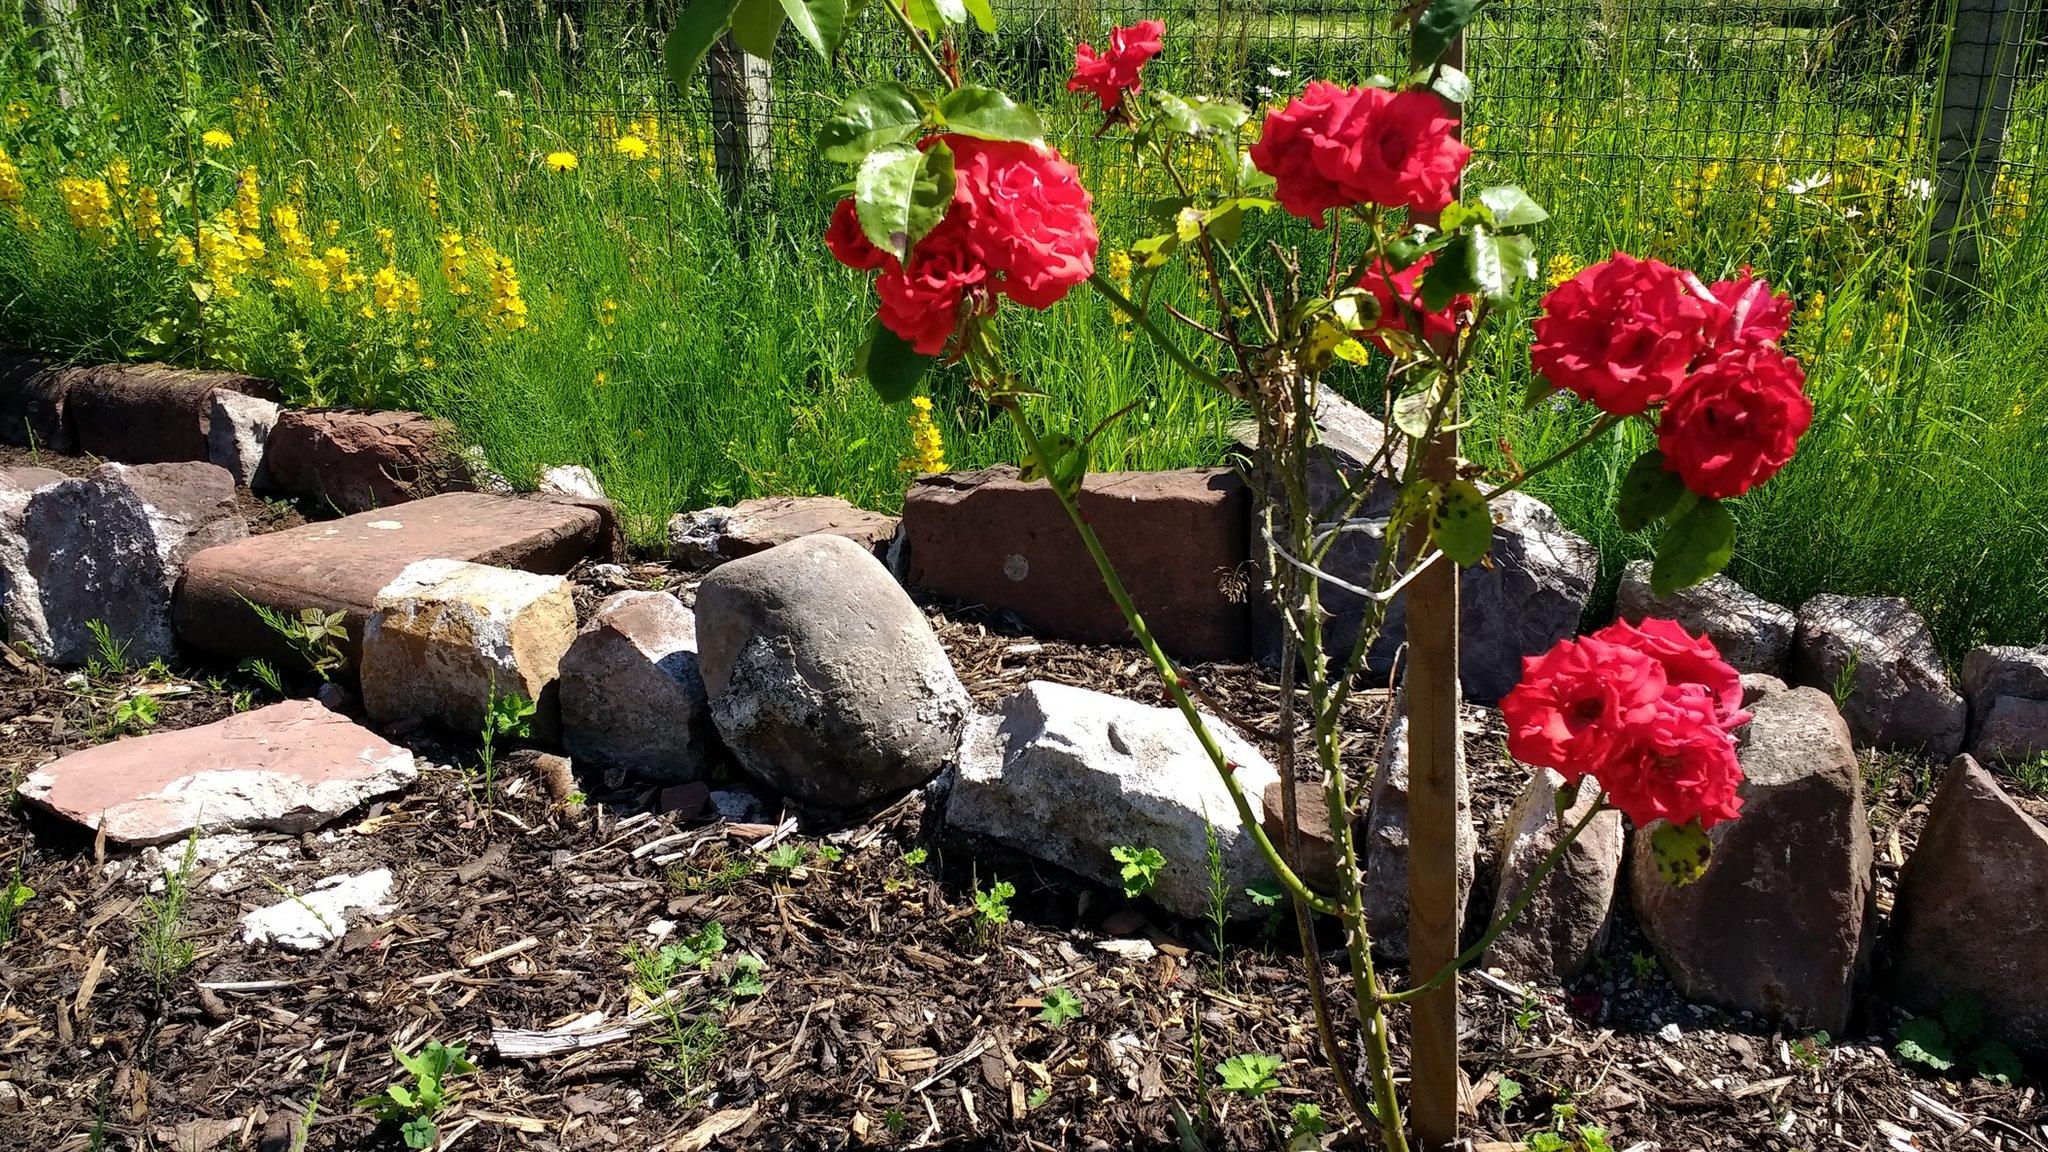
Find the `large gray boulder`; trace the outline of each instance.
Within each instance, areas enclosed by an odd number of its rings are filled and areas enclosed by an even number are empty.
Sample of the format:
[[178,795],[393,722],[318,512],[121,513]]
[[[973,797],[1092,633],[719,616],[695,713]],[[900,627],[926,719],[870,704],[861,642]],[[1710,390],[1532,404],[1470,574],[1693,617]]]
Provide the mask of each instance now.
[[[1409,955],[1410,796],[1408,719],[1405,689],[1397,698],[1396,713],[1382,744],[1371,788],[1360,855],[1365,872],[1363,899],[1375,951],[1388,960],[1406,961]],[[1456,782],[1457,923],[1462,924],[1476,872],[1477,831],[1472,817],[1470,786],[1461,743]]]
[[65,474],[48,468],[21,466],[0,469],[0,618],[4,618],[6,642],[26,645],[38,652],[49,651],[50,641],[40,596],[28,566],[28,540],[24,533],[25,512],[32,496],[37,490],[65,480]]
[[[1034,681],[1001,703],[994,715],[973,719],[962,742],[959,765],[945,809],[948,827],[984,836],[1083,876],[1116,886],[1121,867],[1110,854],[1118,846],[1158,849],[1167,862],[1149,896],[1169,911],[1192,919],[1208,916],[1212,901],[1207,852],[1212,829],[1224,872],[1227,912],[1235,917],[1255,911],[1245,889],[1271,874],[1213,764],[1179,711],[1049,682]],[[1279,778],[1257,749],[1221,721],[1205,716],[1248,796],[1259,796]]]
[[[21,530],[27,547],[18,585],[10,580],[9,597],[32,597],[46,627],[38,654],[58,664],[81,665],[93,658],[99,646],[90,625],[100,623],[131,660],[146,661],[171,655],[175,647],[171,601],[186,560],[201,549],[247,536],[247,525],[235,505],[235,481],[225,470],[203,461],[131,465],[106,463],[84,478],[68,479],[37,489],[25,504]],[[26,603],[10,615],[22,621],[33,611]]]
[[929,780],[952,761],[970,701],[930,624],[868,548],[840,536],[817,533],[720,565],[699,587],[696,608],[700,663],[716,727],[744,770],[804,806],[826,810],[860,807]]
[[1962,691],[1968,702],[1970,718],[1969,749],[1978,759],[2017,764],[2048,753],[2048,644],[2035,647],[1993,646],[1975,648],[1965,659],[1961,671]]
[[671,594],[653,591],[622,591],[604,601],[561,659],[559,690],[564,747],[579,765],[670,783],[681,783],[704,778],[716,736],[700,666],[694,615]]
[[2048,805],[2015,801],[1971,756],[1953,762],[1932,802],[1927,823],[1902,874],[1888,941],[1885,985],[1896,1002],[1918,1013],[1937,1013],[1959,997],[1975,997],[1992,1032],[2007,1043],[2037,1055],[2048,1055],[2048,982],[2041,977],[2048,952],[2048,828],[2041,822]]
[[[1526,909],[1492,942],[1481,961],[1484,967],[1501,969],[1516,979],[1562,983],[1576,978],[1589,968],[1605,941],[1623,862],[1625,832],[1621,813],[1609,809],[1595,816],[1538,887]],[[1502,920],[1529,884],[1533,872],[1598,799],[1597,785],[1583,786],[1573,806],[1560,818],[1556,806],[1565,779],[1552,769],[1535,769],[1500,833],[1501,874],[1491,919]]]
[[1965,735],[1966,708],[1963,698],[1950,685],[1927,624],[1903,599],[1884,597],[1853,598],[1822,593],[1801,605],[1788,680],[1836,695],[1857,745],[1915,752],[1945,760],[1960,751]]
[[1757,1014],[1794,1029],[1839,1032],[1847,1025],[1860,968],[1874,883],[1872,842],[1861,798],[1861,775],[1848,727],[1827,694],[1804,686],[1762,697],[1752,705],[1754,719],[1741,733],[1742,814],[1709,830],[1713,853],[1703,876],[1691,884],[1673,887],[1658,876],[1650,828],[1636,834],[1629,861],[1633,905],[1642,929],[1678,990],[1688,998]]
[[1662,598],[1651,590],[1651,562],[1638,560],[1626,565],[1617,593],[1617,617],[1635,624],[1647,617],[1675,620],[1693,634],[1704,633],[1715,645],[1723,659],[1741,673],[1780,674],[1791,646],[1798,619],[1792,611],[1754,595],[1725,575],[1716,575],[1699,584]]

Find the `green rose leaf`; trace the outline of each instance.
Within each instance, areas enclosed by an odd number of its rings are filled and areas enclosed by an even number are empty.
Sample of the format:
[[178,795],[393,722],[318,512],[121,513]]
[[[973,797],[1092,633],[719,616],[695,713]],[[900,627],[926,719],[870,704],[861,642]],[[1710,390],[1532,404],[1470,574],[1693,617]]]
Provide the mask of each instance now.
[[692,0],[678,15],[664,46],[664,59],[668,75],[677,87],[686,91],[694,84],[696,70],[714,42],[727,30],[740,0]]
[[1495,226],[1503,229],[1523,227],[1539,223],[1549,218],[1548,212],[1522,189],[1515,186],[1497,186],[1482,189],[1478,197],[1492,215]]
[[1235,131],[1249,120],[1250,110],[1237,101],[1213,100],[1204,97],[1184,98],[1166,92],[1153,92],[1152,100],[1161,113],[1160,124],[1165,129],[1188,137],[1200,137],[1214,133]]
[[1701,500],[1666,527],[1656,547],[1651,578],[1653,594],[1661,597],[1698,584],[1722,570],[1733,556],[1736,522],[1725,506],[1716,501]]
[[1482,230],[1476,228],[1455,234],[1436,254],[1434,261],[1422,275],[1419,287],[1423,307],[1433,313],[1448,307],[1457,296],[1474,294],[1482,289],[1474,274],[1474,266],[1477,261],[1475,235]]
[[1900,1030],[1896,1052],[1903,1059],[1920,1064],[1936,1071],[1947,1071],[1955,1067],[1955,1056],[1941,1023],[1930,1017],[1917,1017],[1908,1021]]
[[966,85],[946,95],[938,109],[948,129],[959,134],[992,141],[1040,143],[1044,136],[1044,127],[1036,111],[997,90],[973,85]]
[[911,396],[922,377],[935,358],[916,353],[909,343],[876,321],[869,339],[861,349],[858,367],[884,402],[891,404],[903,402]]
[[846,0],[781,0],[781,6],[795,29],[823,60],[831,61],[843,40],[848,13]]
[[943,218],[954,193],[955,183],[952,152],[941,142],[922,150],[907,142],[876,149],[863,160],[856,178],[854,199],[859,222],[868,240],[906,262],[915,243],[931,232]]
[[963,0],[964,6],[975,23],[982,32],[992,35],[997,31],[996,17],[990,0]]
[[1471,88],[1469,76],[1463,71],[1447,64],[1434,69],[1436,75],[1428,82],[1428,87],[1449,103],[1463,105],[1469,97]]
[[856,91],[844,100],[831,118],[822,126],[818,137],[824,157],[841,163],[861,164],[874,149],[909,141],[917,134],[924,120],[923,108],[914,93],[903,85],[893,82],[883,82]]
[[1657,872],[1664,882],[1675,887],[1692,883],[1703,875],[1710,861],[1712,848],[1711,839],[1696,818],[1684,824],[1675,824],[1665,821],[1658,824],[1650,836]]
[[1431,537],[1444,554],[1461,566],[1470,567],[1480,563],[1490,550],[1493,536],[1493,522],[1485,497],[1470,480],[1455,479],[1436,488],[1432,504],[1430,526]]
[[1557,819],[1562,822],[1566,816],[1577,804],[1584,778],[1568,781],[1557,790],[1554,797],[1554,806]]
[[1621,481],[1617,518],[1624,531],[1633,532],[1640,531],[1671,513],[1685,497],[1686,489],[1678,476],[1665,467],[1665,459],[1660,450],[1650,449],[1635,460]]
[[1479,0],[1433,0],[1416,21],[1411,38],[1411,66],[1419,69],[1435,63],[1442,58],[1452,42],[1472,22],[1479,6]]
[[731,19],[731,32],[734,40],[744,52],[762,59],[771,59],[785,16],[781,0],[741,0]]
[[1420,440],[1429,434],[1429,422],[1442,396],[1440,377],[1433,376],[1425,386],[1396,398],[1393,410],[1393,418],[1398,429],[1413,440]]

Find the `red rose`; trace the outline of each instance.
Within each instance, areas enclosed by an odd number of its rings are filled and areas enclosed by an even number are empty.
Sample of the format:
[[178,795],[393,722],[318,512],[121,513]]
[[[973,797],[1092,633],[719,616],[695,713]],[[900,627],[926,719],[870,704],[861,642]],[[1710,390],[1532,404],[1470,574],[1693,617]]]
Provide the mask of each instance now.
[[1769,284],[1744,265],[1735,279],[1716,282],[1708,291],[1721,306],[1723,314],[1718,316],[1711,332],[1712,341],[1716,348],[1743,342],[1775,343],[1783,339],[1790,327],[1794,310],[1790,296],[1774,293]]
[[1715,645],[1705,635],[1694,637],[1677,621],[1647,617],[1636,625],[1620,619],[1592,635],[1596,638],[1641,652],[1661,664],[1671,690],[1690,685],[1704,689],[1714,706],[1712,716],[1715,723],[1731,730],[1749,722],[1749,714],[1741,710],[1743,694],[1739,673],[1721,658]]
[[1276,197],[1288,213],[1311,220],[1320,228],[1325,211],[1357,202],[1337,182],[1324,174],[1313,155],[1317,142],[1333,136],[1361,100],[1363,89],[1344,88],[1321,80],[1310,81],[1302,95],[1267,115],[1259,139],[1248,152],[1256,167],[1276,179]]
[[838,202],[825,235],[825,243],[833,255],[843,264],[850,268],[867,271],[883,268],[893,263],[893,257],[867,239],[859,224],[854,201],[849,197]]
[[1070,92],[1089,91],[1096,95],[1105,113],[1117,107],[1124,92],[1136,92],[1142,90],[1141,67],[1163,49],[1164,23],[1157,20],[1144,20],[1131,27],[1112,29],[1106,49],[1100,53],[1086,42],[1076,47],[1074,74],[1066,86]]
[[1364,203],[1426,211],[1440,210],[1454,199],[1457,180],[1471,152],[1456,136],[1458,122],[1433,93],[1420,91],[1394,92],[1380,88],[1345,88],[1314,80],[1300,96],[1268,114],[1259,140],[1249,152],[1256,166],[1276,179],[1276,197],[1287,211],[1318,224],[1329,209]]
[[1050,148],[1024,143],[987,141],[955,135],[942,138],[955,155],[956,193],[946,221],[962,219],[993,285],[1019,303],[1038,310],[1050,307],[1092,274],[1099,240],[1090,197],[1075,168]]
[[1677,473],[1691,491],[1705,498],[1726,499],[1738,496],[1773,476],[1794,454],[1798,439],[1812,422],[1813,408],[1803,391],[1804,375],[1797,359],[1768,344],[1742,344],[1730,348],[1693,373],[1665,407],[1658,422],[1658,443],[1669,469]]
[[914,246],[908,268],[887,270],[876,279],[880,323],[924,355],[939,355],[965,316],[992,312],[997,302],[987,285],[989,272],[966,226],[950,216]]
[[1687,369],[1705,348],[1709,308],[1688,286],[1684,274],[1656,260],[1642,261],[1618,252],[1610,260],[1590,266],[1546,295],[1542,302],[1543,314],[1534,323],[1535,339],[1530,352],[1533,367],[1553,385],[1573,392],[1615,416],[1638,414],[1672,394],[1684,382]]
[[1661,664],[1644,653],[1591,637],[1563,640],[1541,656],[1525,658],[1523,677],[1499,705],[1508,728],[1509,753],[1524,763],[1555,768],[1571,780],[1597,771],[1631,727],[1647,721],[1668,684]]
[[1431,91],[1393,91],[1368,87],[1352,112],[1330,140],[1317,142],[1316,163],[1356,201],[1423,211],[1439,211],[1455,199],[1458,179],[1472,151],[1457,138],[1458,119],[1446,113],[1444,102]]
[[1710,693],[1699,685],[1688,685],[1660,701],[1649,721],[1634,727],[1597,774],[1609,802],[1640,828],[1659,819],[1683,824],[1697,818],[1705,828],[1738,815],[1741,804],[1737,791],[1743,777],[1733,738],[1713,720],[1715,705]]
[[[1470,297],[1460,296],[1440,312],[1424,311],[1419,288],[1419,280],[1433,262],[1434,254],[1426,254],[1406,268],[1392,273],[1384,258],[1376,259],[1360,280],[1358,286],[1372,293],[1379,305],[1379,317],[1367,333],[1369,340],[1392,356],[1393,351],[1378,333],[1387,330],[1409,332],[1409,308],[1422,315],[1422,337],[1427,342],[1450,336],[1455,331],[1457,314],[1472,307]],[[1405,308],[1396,301],[1405,302]]]

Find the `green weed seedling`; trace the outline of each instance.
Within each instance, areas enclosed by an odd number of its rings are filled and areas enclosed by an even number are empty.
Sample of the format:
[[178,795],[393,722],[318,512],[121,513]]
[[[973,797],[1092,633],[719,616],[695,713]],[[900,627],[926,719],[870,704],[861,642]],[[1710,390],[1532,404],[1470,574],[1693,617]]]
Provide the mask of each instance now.
[[347,657],[341,646],[347,638],[344,612],[326,612],[316,607],[307,607],[296,617],[242,597],[243,601],[273,633],[277,634],[303,661],[311,672],[325,682],[330,682],[347,670]]
[[116,639],[109,628],[101,619],[88,619],[86,626],[94,641],[96,654],[89,658],[85,671],[89,680],[96,680],[126,676],[134,669],[127,656],[131,643]]
[[149,973],[160,996],[189,969],[196,957],[196,949],[186,937],[184,923],[201,830],[197,826],[187,838],[179,867],[163,876],[165,888],[161,896],[145,898],[142,903],[143,914],[138,946],[142,967]]
[[282,698],[289,695],[280,672],[271,662],[258,658],[251,658],[241,661],[239,668],[276,696]]
[[1613,1152],[1609,1135],[1604,1128],[1593,1125],[1584,1125],[1571,1132],[1546,1131],[1532,1134],[1525,1142],[1526,1152]]
[[391,1053],[411,1079],[410,1084],[395,1080],[383,1092],[360,1101],[356,1108],[374,1114],[379,1120],[398,1123],[407,1147],[422,1150],[434,1147],[439,1139],[438,1120],[455,1101],[454,1079],[477,1070],[466,1058],[466,1047],[462,1044],[445,1045],[439,1041],[428,1041],[416,1055],[409,1055],[394,1045]]
[[1042,997],[1042,1005],[1036,1017],[1051,1027],[1058,1028],[1084,1015],[1085,1006],[1080,997],[1064,986],[1057,986],[1048,990]]
[[1216,1071],[1223,1089],[1250,1098],[1262,1097],[1281,1086],[1276,1074],[1282,1065],[1280,1057],[1258,1053],[1247,1053],[1231,1057],[1219,1064]]
[[1330,1133],[1331,1129],[1319,1106],[1313,1103],[1296,1104],[1291,1110],[1286,1140],[1286,1152],[1322,1152],[1325,1137]]
[[161,719],[161,704],[155,696],[144,693],[137,693],[120,700],[111,708],[103,726],[103,734],[108,737],[142,734],[154,728]]
[[1964,1077],[1979,1077],[2001,1084],[2011,1084],[2023,1074],[2020,1062],[2014,1050],[1988,1034],[1982,1002],[1973,996],[1958,996],[1946,1002],[1937,1015],[1911,1018],[1899,1031],[1895,1052],[1902,1059],[1940,1073]]
[[810,850],[806,845],[786,841],[769,850],[764,861],[770,869],[786,874],[792,874],[804,867],[810,857]]
[[1015,895],[1015,887],[1009,881],[998,881],[985,891],[976,884],[971,893],[975,908],[973,919],[977,937],[985,942],[993,938],[1011,919],[1010,901]]
[[19,927],[21,912],[24,907],[37,893],[23,882],[26,848],[16,859],[7,885],[0,887],[0,948],[4,948],[11,942]]
[[1111,849],[1112,859],[1119,865],[1122,887],[1126,897],[1134,899],[1149,893],[1155,886],[1167,862],[1165,856],[1155,848],[1120,845]]

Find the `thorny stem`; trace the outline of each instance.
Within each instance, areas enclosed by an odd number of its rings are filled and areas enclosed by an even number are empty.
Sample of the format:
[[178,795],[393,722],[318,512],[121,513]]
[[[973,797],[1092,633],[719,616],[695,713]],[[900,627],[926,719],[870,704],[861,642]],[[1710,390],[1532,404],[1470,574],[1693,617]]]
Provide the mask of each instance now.
[[1519,474],[1507,483],[1493,489],[1487,496],[1489,503],[1523,486],[1531,479],[1573,455],[1621,423],[1626,417],[1608,414],[1601,417],[1583,434],[1561,450]]
[[1466,965],[1478,959],[1506,928],[1519,918],[1534,899],[1543,883],[1595,817],[1608,810],[1601,796],[1558,841],[1534,870],[1504,915],[1495,919],[1480,939],[1424,982],[1399,992],[1381,993],[1382,1004],[1399,1004],[1423,997],[1445,985]]
[[887,10],[912,41],[924,60],[949,90],[959,88],[959,81],[940,61],[924,36],[909,19],[906,13],[896,0],[885,0],[883,7]]
[[1161,330],[1146,311],[1128,297],[1106,276],[1099,271],[1092,274],[1088,282],[1145,333],[1179,367],[1200,383],[1213,388],[1221,388],[1220,378],[1197,363]]

